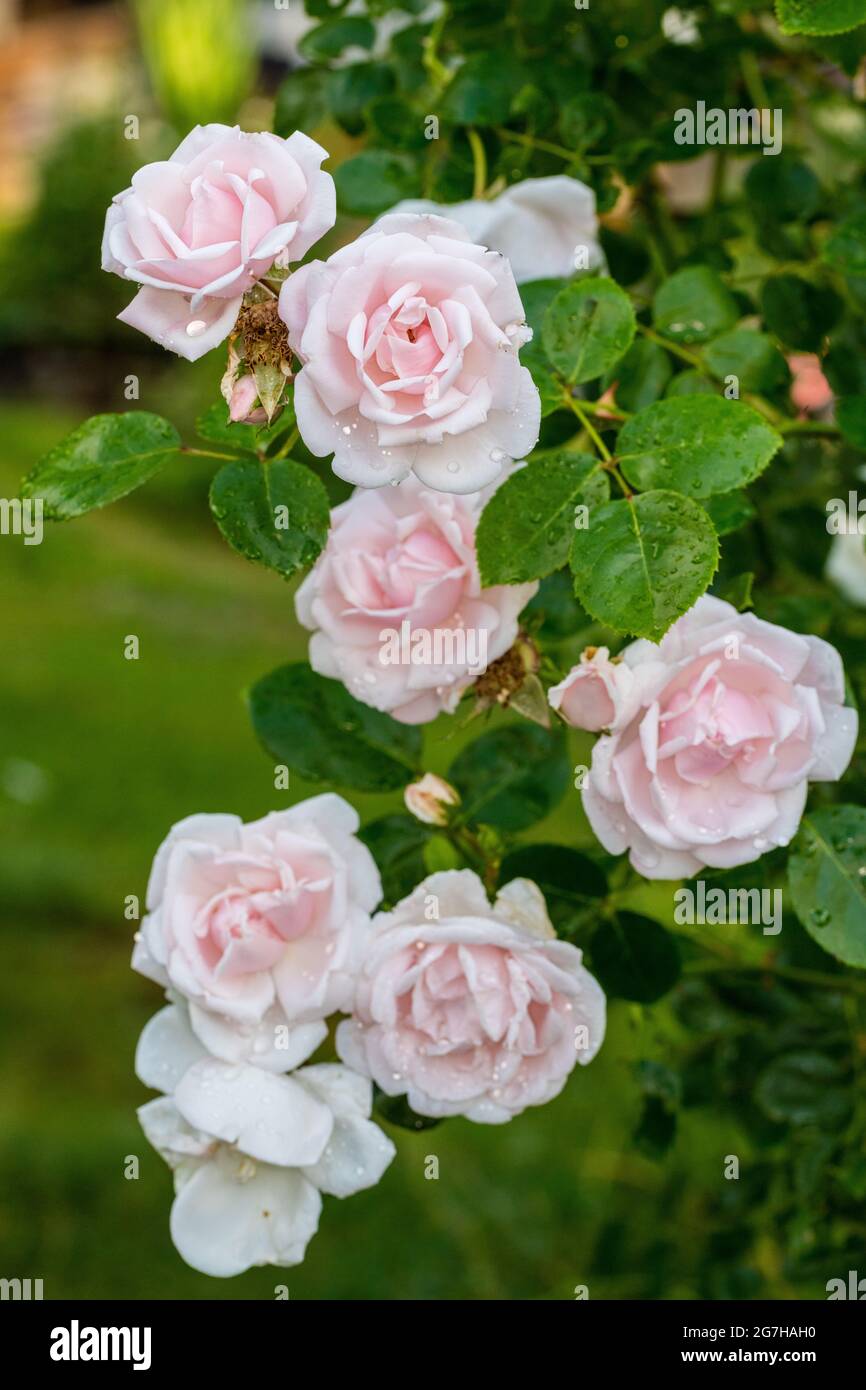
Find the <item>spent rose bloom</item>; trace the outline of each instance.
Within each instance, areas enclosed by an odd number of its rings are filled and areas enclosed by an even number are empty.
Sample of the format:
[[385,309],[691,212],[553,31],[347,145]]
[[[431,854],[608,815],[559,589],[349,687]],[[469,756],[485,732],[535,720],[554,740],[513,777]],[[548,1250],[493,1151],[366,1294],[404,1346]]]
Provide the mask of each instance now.
[[320,167],[328,152],[299,131],[285,140],[267,132],[251,134],[220,124],[195,127],[168,160],[147,164],[134,175],[131,187],[116,196],[107,211],[102,250],[102,267],[143,287],[119,318],[188,360],[196,360],[224,340],[234,327],[244,294],[278,257],[286,262],[299,260],[336,222],[334,181]]
[[336,1064],[312,1065],[288,1075],[276,1075],[252,1064],[233,1065],[209,1055],[190,1028],[183,1008],[168,1006],[146,1024],[136,1051],[136,1073],[144,1084],[166,1093],[140,1107],[138,1114],[147,1139],[174,1170],[176,1195],[171,1211],[170,1228],[175,1247],[190,1266],[212,1276],[227,1277],[261,1264],[295,1265],[303,1261],[306,1246],[318,1227],[322,1193],[344,1197],[376,1184],[396,1153],[392,1142],[369,1118],[372,1106],[371,1082]]
[[359,822],[356,811],[338,795],[324,794],[246,825],[233,814],[194,814],[174,826],[155,857],[147,892],[147,911],[133,957],[133,966],[188,1001],[192,1028],[210,1052],[229,1061],[251,1059],[276,1071],[299,1064],[321,1042],[327,1030],[322,1020],[349,1000],[356,959],[369,926],[369,914],[381,898],[381,882],[371,854],[355,835]]
[[[432,874],[391,912],[378,914],[359,977],[352,1018],[341,1023],[337,1032],[337,1054],[353,1069],[369,1076],[389,1095],[404,1095],[417,1114],[436,1117],[460,1114],[480,1123],[504,1123],[530,1106],[543,1104],[559,1094],[576,1062],[588,1063],[600,1048],[605,1031],[605,997],[598,983],[581,964],[581,951],[555,937],[540,890],[531,881],[516,879],[504,887],[491,907],[479,877],[467,869]],[[431,903],[439,915],[430,921]]]
[[582,653],[579,662],[558,685],[550,688],[548,698],[551,707],[559,711],[565,721],[575,727],[592,732],[598,732],[613,725],[633,685],[633,676],[629,667],[618,661],[611,661],[607,647],[589,647]]
[[729,868],[751,862],[776,845],[787,845],[796,831],[805,806],[809,781],[837,781],[849,763],[857,735],[857,713],[846,706],[843,668],[837,650],[817,637],[799,635],[706,595],[657,644],[641,639],[628,646],[621,656],[634,681],[606,735],[597,740],[583,792],[583,804],[595,834],[611,854],[629,851],[632,866],[647,878],[681,878],[698,872],[702,867]]
[[456,496],[430,491],[415,478],[382,490],[357,489],[351,498],[333,510],[327,546],[295,594],[298,620],[313,632],[309,650],[310,664],[319,674],[341,680],[354,697],[406,723],[423,723],[455,708],[463,691],[487,666],[508,651],[518,633],[518,614],[537,590],[537,582],[481,589],[473,538],[484,500],[480,495]]
[[294,399],[298,428],[306,446],[317,456],[334,455],[333,470],[349,482],[375,488],[404,477],[413,469],[427,486],[447,492],[466,493],[480,490],[499,476],[508,460],[525,457],[538,440],[540,401],[529,371],[520,365],[517,349],[531,336],[511,269],[503,256],[473,244],[460,224],[430,215],[389,215],[324,263],[315,261],[298,269],[283,285],[279,311],[287,326],[290,344],[304,365],[296,379]]
[[[596,269],[604,265],[604,256],[598,240],[599,232],[594,191],[579,180],[562,175],[519,181],[492,199],[473,199],[455,204],[441,205],[429,200],[405,200],[395,206],[390,213],[432,213],[460,222],[474,242],[501,253],[509,260],[517,284],[544,278],[568,278],[579,268]],[[579,248],[586,248],[585,264],[578,264]]]

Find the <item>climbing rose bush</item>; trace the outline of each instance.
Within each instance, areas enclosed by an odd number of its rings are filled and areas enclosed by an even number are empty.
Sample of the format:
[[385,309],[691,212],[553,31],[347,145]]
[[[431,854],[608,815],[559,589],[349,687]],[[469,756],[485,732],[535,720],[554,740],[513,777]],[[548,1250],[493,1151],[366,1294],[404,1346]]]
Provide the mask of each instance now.
[[[271,134],[197,126],[169,159],[145,164],[107,212],[103,265],[139,288],[121,319],[191,361],[214,349],[213,406],[198,418],[194,447],[150,408],[95,416],[54,447],[22,482],[22,499],[65,521],[123,497],[162,467],[211,466],[210,512],[234,553],[292,582],[310,659],[238,674],[263,761],[259,820],[208,814],[180,819],[157,854],[133,963],[168,995],[138,1043],[137,1075],[160,1095],[139,1112],[146,1135],[175,1171],[172,1238],[193,1267],[217,1276],[302,1260],[324,1202],[389,1179],[390,1134],[455,1117],[525,1126],[602,1047],[608,1002],[621,1022],[607,1079],[627,1089],[605,1144],[663,1165],[684,1109],[710,1097],[715,1125],[747,1134],[772,1203],[737,1210],[737,1241],[721,1241],[714,1217],[704,1288],[742,1297],[744,1272],[785,1269],[776,1297],[811,1284],[824,1250],[855,1248],[862,1178],[857,1005],[866,958],[866,765],[856,709],[866,697],[862,507],[865,403],[862,194],[843,135],[863,125],[856,27],[812,37],[807,6],[707,5],[686,20],[661,5],[512,4],[497,27],[479,0],[445,1],[437,17],[369,6],[359,3],[348,30],[375,45],[361,57],[330,14],[303,40],[308,64],[280,87]],[[679,117],[719,90],[741,111],[763,90],[774,113],[772,149],[758,121],[749,147],[677,150]],[[656,1291],[683,1280],[665,1241],[640,1246],[642,1223],[621,1223]],[[350,139],[331,179],[325,149],[293,126],[322,115]],[[705,943],[702,901],[759,903]],[[290,590],[283,588],[285,625],[274,646],[292,647]],[[707,1188],[683,1209],[712,1210]]]

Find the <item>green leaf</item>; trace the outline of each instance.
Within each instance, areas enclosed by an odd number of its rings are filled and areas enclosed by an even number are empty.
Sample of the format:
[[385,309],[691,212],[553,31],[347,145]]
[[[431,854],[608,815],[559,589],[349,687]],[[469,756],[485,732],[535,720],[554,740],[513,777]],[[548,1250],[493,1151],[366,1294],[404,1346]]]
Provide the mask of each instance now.
[[692,266],[678,271],[664,281],[656,292],[653,302],[653,323],[658,330],[677,343],[704,342],[717,336],[736,322],[739,312],[735,299],[715,271],[705,266]]
[[775,1058],[760,1076],[755,1093],[756,1099],[762,1110],[775,1122],[799,1125],[816,1125],[823,1129],[838,1129],[848,1120],[851,1108],[851,1096],[845,1084],[846,1076],[841,1064],[823,1053],[802,1051],[789,1053]]
[[820,350],[823,339],[839,318],[844,306],[838,296],[830,289],[814,285],[797,275],[780,274],[769,277],[765,282],[761,292],[761,311],[767,328],[787,347],[812,352]]
[[[377,98],[391,94],[395,86],[395,78],[391,69],[383,63],[371,61],[350,64],[346,66],[328,70],[324,75],[325,92],[329,112],[349,134],[358,135],[364,130],[364,111]],[[378,204],[375,211],[388,204]]]
[[309,134],[322,124],[327,115],[328,106],[325,88],[325,74],[320,70],[305,68],[291,73],[279,87],[276,98],[273,126],[275,134],[287,139],[296,129]]
[[545,313],[542,332],[543,346],[551,362],[570,384],[580,384],[602,375],[620,359],[631,345],[635,332],[635,315],[629,296],[612,280],[602,277],[592,277],[572,282],[556,295]]
[[374,24],[365,17],[350,17],[329,18],[303,35],[298,45],[299,53],[309,61],[324,61],[339,56],[346,48],[357,47],[369,50],[374,46],[376,33]]
[[784,156],[755,159],[745,179],[745,191],[750,202],[757,204],[762,216],[768,216],[778,222],[793,220],[805,220],[813,216],[820,203],[821,191],[819,182],[812,170],[803,162]]
[[430,874],[464,867],[465,862],[463,857],[456,847],[445,835],[436,833],[430,836],[424,845],[423,860],[425,873]]
[[520,847],[506,855],[500,867],[499,882],[501,886],[516,878],[526,878],[535,882],[544,894],[550,919],[559,934],[567,938],[589,909],[597,910],[598,900],[605,897],[608,890],[605,874],[593,860],[573,849],[558,844],[534,843]]
[[653,919],[630,912],[620,912],[614,918],[604,920],[593,936],[589,950],[590,968],[608,995],[642,1003],[654,1002],[668,992],[678,980],[681,968],[677,940]]
[[866,396],[854,396],[841,398],[837,403],[836,415],[839,428],[847,441],[855,447],[862,450],[866,450]]
[[697,503],[674,492],[658,490],[627,500],[612,501],[592,509],[588,530],[575,533],[570,558],[577,596],[589,614],[618,631],[659,641],[674,620],[686,612],[709,585],[718,563],[718,539],[706,511]]
[[427,871],[424,855],[424,849],[429,837],[429,831],[421,822],[407,814],[397,813],[374,820],[359,831],[359,838],[367,845],[378,867],[382,880],[384,901],[392,905],[408,895],[426,875]]
[[782,31],[787,34],[802,34],[823,36],[840,34],[863,24],[866,19],[866,0],[776,0],[776,13]]
[[379,149],[370,149],[352,157],[338,167],[334,175],[339,202],[343,211],[363,215],[375,215],[392,206],[396,202],[420,194],[420,187],[416,166],[410,157],[404,154],[395,154]]
[[731,604],[740,612],[753,607],[753,598],[752,594],[755,577],[754,572],[748,571],[737,575],[715,590],[718,597]]
[[625,476],[636,488],[666,487],[697,497],[726,492],[752,482],[766,467],[783,442],[780,435],[750,405],[718,396],[694,395],[658,401],[627,421],[619,435],[616,457]]
[[688,369],[675,375],[669,383],[665,392],[666,398],[671,398],[688,395],[703,394],[712,395],[717,394],[717,388],[704,374],[696,369]]
[[219,529],[232,548],[246,558],[276,571],[286,577],[313,563],[326,542],[330,518],[328,497],[322,482],[311,470],[289,458],[265,462],[241,459],[224,465],[213,479],[210,490],[210,507]]
[[782,386],[789,379],[789,371],[784,358],[769,336],[755,331],[735,329],[715,339],[706,346],[704,356],[707,366],[720,381],[731,376],[737,377],[741,391],[769,393]]
[[703,500],[701,504],[707,511],[719,538],[731,533],[753,520],[756,515],[756,511],[747,495],[741,491],[733,491],[728,493],[715,495]]
[[524,283],[519,287],[527,322],[533,331],[533,339],[520,350],[520,363],[529,370],[541,398],[541,412],[544,417],[563,407],[563,389],[544,350],[542,343],[542,327],[545,313],[554,296],[569,282],[553,278]]
[[850,805],[819,808],[804,817],[789,859],[788,878],[795,912],[809,934],[826,952],[848,965],[866,969],[866,808]]
[[327,781],[362,791],[389,791],[405,786],[419,770],[422,742],[421,729],[396,722],[391,717],[353,699],[340,682],[318,676],[304,663],[282,666],[256,682],[249,694],[250,717],[257,737],[272,757],[310,781]]
[[459,69],[441,99],[442,115],[444,119],[462,125],[496,125],[504,123],[508,119],[513,102],[525,82],[526,74],[520,63],[504,49],[498,51],[471,55]]
[[498,729],[483,735],[460,752],[449,769],[448,780],[458,787],[462,798],[458,820],[483,822],[508,831],[522,830],[547,815],[561,798],[570,780],[565,740],[560,731],[547,731],[530,723]]
[[46,519],[67,520],[120,499],[144,483],[178,454],[180,437],[171,422],[149,412],[133,411],[125,413],[97,415],[86,421],[41,459],[21,483],[21,497],[43,499]]
[[476,548],[483,587],[528,581],[546,576],[566,563],[575,525],[575,508],[580,504],[591,506],[606,499],[609,494],[609,480],[593,455],[563,450],[546,455],[537,455],[524,467],[516,471],[499,487],[485,507],[476,534]]
[[856,213],[833,229],[824,244],[824,260],[845,275],[866,275],[866,213]]
[[638,338],[619,362],[607,372],[604,381],[605,389],[616,382],[615,398],[617,405],[623,410],[631,413],[639,411],[652,403],[662,396],[673,372],[669,354],[658,345],[645,338]]

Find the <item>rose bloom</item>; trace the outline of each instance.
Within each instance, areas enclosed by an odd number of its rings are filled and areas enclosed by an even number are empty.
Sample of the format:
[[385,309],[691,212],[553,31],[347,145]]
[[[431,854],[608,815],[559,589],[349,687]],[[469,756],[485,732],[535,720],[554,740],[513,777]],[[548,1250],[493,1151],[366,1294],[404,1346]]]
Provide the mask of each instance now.
[[[382,490],[357,490],[350,499],[333,510],[327,546],[296,593],[297,619],[314,633],[309,648],[310,664],[319,674],[341,680],[354,697],[406,723],[422,723],[456,707],[462,693],[489,663],[503,655],[512,645],[518,633],[518,614],[537,590],[537,582],[481,589],[473,538],[484,500],[483,496],[449,496],[428,490],[415,478]],[[430,640],[430,660],[391,660],[387,634],[405,634]],[[412,646],[407,642],[400,656],[412,657]],[[438,634],[442,649],[437,653],[434,640]]]
[[279,310],[288,328],[290,345],[305,365],[294,382],[297,425],[305,444],[316,456],[334,455],[333,470],[349,482],[372,488],[403,478],[413,469],[427,486],[447,492],[474,493],[495,479],[510,458],[524,458],[538,440],[540,401],[528,370],[520,365],[517,348],[531,336],[512,272],[504,257],[473,244],[460,224],[436,217],[408,214],[388,216],[328,260],[304,265],[283,284]]
[[176,1194],[170,1217],[171,1236],[181,1256],[195,1269],[218,1278],[236,1275],[257,1264],[296,1265],[303,1260],[307,1244],[318,1228],[322,1193],[344,1197],[376,1184],[396,1153],[393,1144],[371,1120],[372,1088],[368,1081],[333,1063],[304,1067],[290,1076],[278,1076],[251,1064],[232,1065],[209,1055],[190,1029],[184,1009],[170,1005],[146,1024],[136,1050],[136,1072],[141,1082],[167,1093],[139,1108],[138,1115],[146,1136],[174,1171]]
[[[604,265],[604,256],[598,240],[599,232],[594,191],[579,180],[563,175],[525,180],[514,184],[492,199],[473,199],[455,204],[441,205],[429,200],[406,200],[393,207],[392,213],[432,213],[455,220],[464,227],[472,241],[503,254],[509,261],[517,284],[543,278],[568,278],[579,268],[596,269]],[[586,249],[586,264],[579,266],[577,253],[580,248]]]
[[[857,713],[845,705],[844,674],[838,652],[822,639],[790,632],[706,595],[656,644],[641,639],[628,646],[612,669],[615,713],[608,733],[597,741],[583,792],[583,804],[594,832],[609,853],[629,852],[632,866],[647,878],[672,879],[693,875],[704,866],[727,868],[750,862],[772,847],[787,844],[796,831],[805,806],[809,781],[837,781],[849,763],[857,735]],[[571,705],[572,722],[587,728],[596,723],[594,698],[583,706],[593,713],[592,723],[581,722],[581,702]]]
[[381,899],[380,875],[368,850],[355,836],[359,821],[355,810],[338,795],[324,794],[246,825],[234,815],[204,814],[191,816],[174,826],[156,855],[147,890],[147,911],[133,957],[133,966],[187,1000],[193,1029],[210,1051],[232,1062],[251,1057],[260,1065],[283,1071],[305,1059],[327,1034],[323,1019],[350,999],[352,974],[372,910]]
[[168,160],[146,165],[134,175],[131,187],[115,197],[106,215],[102,257],[103,268],[143,286],[119,318],[188,360],[195,360],[224,340],[234,327],[244,294],[278,257],[286,263],[299,260],[336,221],[334,180],[319,168],[328,152],[299,131],[285,140],[269,133],[248,134],[221,124],[195,127]]
[[[433,1118],[460,1114],[480,1123],[504,1123],[530,1106],[543,1104],[559,1094],[576,1062],[587,1064],[601,1047],[605,1028],[605,998],[600,986],[582,965],[579,949],[555,938],[540,890],[528,880],[515,880],[504,887],[491,907],[479,877],[469,870],[433,873],[391,912],[378,914],[358,982],[352,1018],[339,1024],[336,1041],[339,1055],[353,1069],[369,1076],[389,1095],[405,1094],[414,1112]],[[430,921],[431,903],[439,915]]]

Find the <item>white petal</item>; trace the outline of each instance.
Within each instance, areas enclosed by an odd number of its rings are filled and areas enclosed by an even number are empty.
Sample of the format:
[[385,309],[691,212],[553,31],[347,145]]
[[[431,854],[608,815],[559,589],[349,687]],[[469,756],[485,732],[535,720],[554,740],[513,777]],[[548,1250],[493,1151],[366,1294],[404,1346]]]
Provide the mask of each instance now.
[[267,1163],[298,1167],[318,1161],[334,1127],[331,1111],[294,1080],[248,1065],[237,1066],[206,1058],[188,1070],[176,1088],[175,1102],[182,1115],[195,1127],[237,1146],[242,1152]]
[[135,1053],[135,1073],[144,1085],[171,1094],[187,1069],[207,1055],[206,1050],[192,1032],[181,1007],[170,1005],[161,1010],[147,1022],[140,1036]]
[[177,1110],[172,1100],[164,1095],[138,1108],[137,1114],[146,1138],[171,1168],[187,1167],[191,1170],[214,1149],[214,1140],[189,1126]]
[[351,1117],[336,1117],[331,1137],[319,1161],[302,1169],[303,1173],[320,1191],[341,1198],[373,1186],[378,1182],[396,1154],[395,1146],[379,1127],[369,1120]]
[[494,903],[494,913],[497,918],[543,939],[556,938],[556,933],[548,915],[545,897],[539,887],[529,879],[520,878],[509,881],[499,892]]
[[322,1201],[318,1192],[299,1172],[263,1165],[245,1182],[233,1172],[226,1155],[200,1167],[181,1188],[171,1209],[170,1228],[174,1244],[186,1262],[203,1273],[218,1277],[231,1277],[253,1266],[271,1264],[289,1266],[302,1263],[308,1242],[317,1230]]
[[247,1062],[275,1073],[289,1072],[303,1063],[327,1037],[327,1025],[321,1021],[289,1025],[280,1007],[272,1007],[258,1025],[245,1028],[220,1015],[190,1003],[190,1021],[192,1028],[207,1050],[216,1057],[230,1063]]

